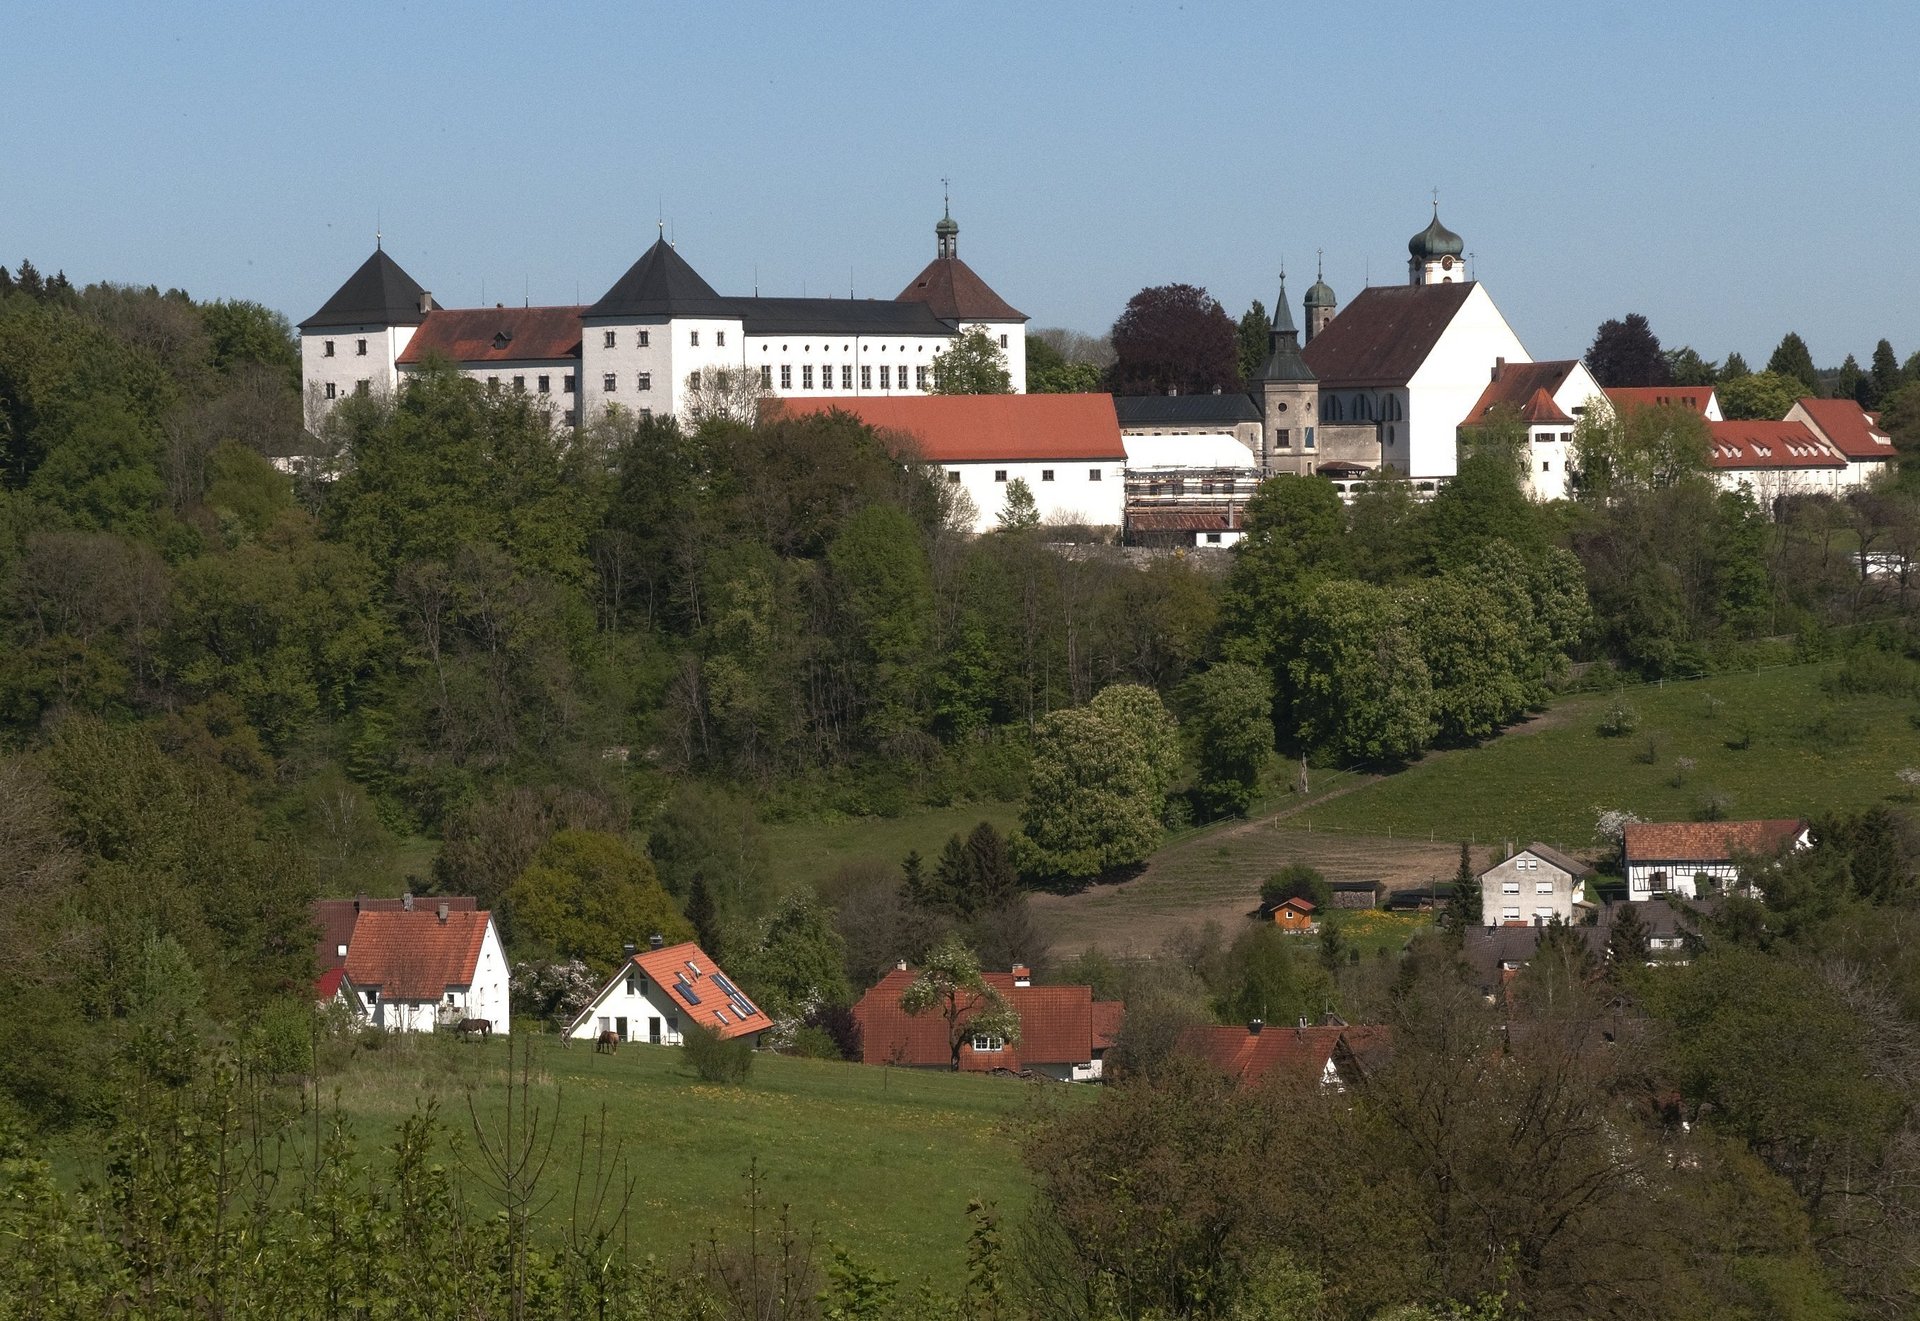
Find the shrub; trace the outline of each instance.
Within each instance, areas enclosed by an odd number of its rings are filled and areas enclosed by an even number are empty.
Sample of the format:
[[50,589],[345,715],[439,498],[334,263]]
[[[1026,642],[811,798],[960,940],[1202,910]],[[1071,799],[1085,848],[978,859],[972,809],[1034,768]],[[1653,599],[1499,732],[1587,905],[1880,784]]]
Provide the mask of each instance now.
[[751,1042],[743,1036],[729,1040],[698,1026],[693,1026],[683,1035],[683,1047],[698,1076],[708,1083],[741,1084],[745,1082],[751,1069],[753,1052]]
[[1721,821],[1727,818],[1733,807],[1734,800],[1730,794],[1714,788],[1703,789],[1694,812],[1696,820],[1707,822]]
[[1323,909],[1329,906],[1332,897],[1330,886],[1320,871],[1308,864],[1296,862],[1288,864],[1268,877],[1261,887],[1261,899],[1263,903],[1277,904],[1296,897],[1307,899]]
[[1847,653],[1835,672],[1826,678],[1823,685],[1829,692],[1839,695],[1856,695],[1877,694],[1899,697],[1911,696],[1916,690],[1916,667],[1913,661],[1872,647],[1857,647]]
[[1679,788],[1687,782],[1696,768],[1696,761],[1692,758],[1683,756],[1675,759],[1673,766],[1673,772],[1669,782],[1672,787]]
[[1638,713],[1617,693],[1605,711],[1596,730],[1603,737],[1615,738],[1628,736],[1637,728],[1639,721]]

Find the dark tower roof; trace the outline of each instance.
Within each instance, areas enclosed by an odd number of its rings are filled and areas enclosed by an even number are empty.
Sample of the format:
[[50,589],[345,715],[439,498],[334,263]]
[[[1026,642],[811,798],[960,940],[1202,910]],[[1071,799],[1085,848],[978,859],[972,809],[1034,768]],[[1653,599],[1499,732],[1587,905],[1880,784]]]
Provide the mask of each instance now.
[[1438,219],[1436,202],[1433,218],[1428,226],[1409,241],[1409,252],[1412,257],[1423,261],[1447,256],[1460,257],[1464,250],[1463,238],[1447,229]]
[[1316,308],[1333,308],[1336,304],[1335,292],[1324,281],[1322,261],[1317,258],[1316,269],[1316,281],[1310,288],[1304,298],[1304,307],[1310,311]]
[[591,317],[668,315],[717,311],[722,298],[661,236],[598,301],[582,314]]
[[897,297],[896,301],[924,303],[935,316],[948,321],[1027,321],[1027,317],[1009,305],[957,256],[958,224],[951,218],[950,208],[936,224],[936,257]]
[[1314,382],[1316,378],[1301,356],[1298,333],[1289,309],[1283,273],[1269,337],[1270,352],[1259,374],[1259,380],[1282,382]]
[[301,330],[352,325],[419,325],[425,320],[427,311],[438,307],[424,289],[379,247],[318,311],[298,325]]

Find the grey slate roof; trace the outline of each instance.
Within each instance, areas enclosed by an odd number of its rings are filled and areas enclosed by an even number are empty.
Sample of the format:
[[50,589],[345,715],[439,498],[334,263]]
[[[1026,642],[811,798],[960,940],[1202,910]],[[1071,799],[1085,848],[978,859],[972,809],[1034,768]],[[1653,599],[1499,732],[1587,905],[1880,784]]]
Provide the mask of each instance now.
[[[379,247],[315,314],[298,324],[301,330],[350,325],[419,325],[426,319],[420,303],[426,291]],[[439,306],[428,298],[428,308]]]
[[1594,869],[1547,845],[1537,842],[1532,842],[1522,851],[1529,852],[1566,872],[1577,879],[1593,874]]
[[1132,426],[1234,425],[1262,420],[1260,410],[1252,398],[1243,392],[1217,394],[1161,395],[1114,397],[1114,406],[1122,429]]
[[713,305],[725,301],[662,236],[615,283],[602,298],[583,313],[587,317],[651,315],[729,315],[711,310]]
[[1283,278],[1281,284],[1270,332],[1270,351],[1258,379],[1285,382],[1311,382],[1317,379],[1301,357],[1297,328],[1291,314]]

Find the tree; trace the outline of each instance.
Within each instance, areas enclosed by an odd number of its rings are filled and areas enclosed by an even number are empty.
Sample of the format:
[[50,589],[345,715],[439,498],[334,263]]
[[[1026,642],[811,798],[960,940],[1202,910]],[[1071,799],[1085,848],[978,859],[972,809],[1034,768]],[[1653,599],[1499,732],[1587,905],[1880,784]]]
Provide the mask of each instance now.
[[647,859],[614,835],[569,829],[555,834],[509,887],[503,900],[508,937],[519,947],[536,944],[560,959],[578,958],[603,975],[617,965],[623,942],[642,944],[655,933],[672,943],[695,938],[695,926],[678,912]]
[[1160,839],[1162,810],[1179,761],[1176,727],[1156,694],[1138,685],[1115,685],[1103,690],[1088,706],[1050,713],[1034,729],[1028,794],[1013,848],[1023,874],[1080,881],[1144,859]]
[[1021,1026],[1017,1012],[984,977],[977,956],[956,936],[948,936],[929,951],[922,967],[902,993],[899,1007],[912,1017],[935,1012],[945,1024],[949,1041],[951,1071],[959,1071],[961,1047],[973,1036],[997,1037],[1010,1044],[1019,1041]]
[[1238,362],[1242,381],[1252,381],[1259,376],[1270,349],[1271,319],[1260,300],[1256,299],[1240,320],[1237,329]]
[[1486,738],[1519,716],[1538,693],[1530,679],[1538,670],[1530,651],[1531,602],[1522,590],[1510,595],[1474,578],[1450,574],[1409,583],[1399,588],[1405,618],[1411,623],[1431,685],[1430,710],[1437,737],[1453,743]]
[[1272,682],[1268,674],[1250,665],[1223,661],[1187,681],[1179,695],[1183,731],[1188,735],[1198,769],[1194,790],[1210,817],[1244,814],[1256,795],[1262,775],[1273,754]]
[[1434,735],[1431,679],[1401,598],[1389,589],[1337,579],[1310,586],[1302,596],[1288,662],[1288,678],[1296,700],[1291,716],[1298,742],[1348,760],[1396,762],[1410,758],[1426,747]]
[[990,822],[982,821],[964,839],[958,832],[950,836],[931,873],[912,894],[916,904],[963,919],[1004,906],[1018,894],[1018,875],[1003,838]]
[[1473,866],[1469,843],[1461,840],[1458,866],[1453,881],[1453,895],[1443,915],[1443,922],[1452,932],[1463,933],[1482,924],[1484,920],[1484,898],[1478,873]]
[[[1588,501],[1605,502],[1625,492],[1664,489],[1706,471],[1712,435],[1703,415],[1685,404],[1674,402],[1614,409],[1592,408],[1575,426],[1572,462],[1580,495]],[[1737,383],[1720,388],[1724,391],[1745,388]]]
[[1678,386],[1694,386],[1713,385],[1719,378],[1718,365],[1711,360],[1703,359],[1699,353],[1688,345],[1666,352],[1671,384]]
[[1029,393],[1088,393],[1101,391],[1105,369],[1096,362],[1067,358],[1051,339],[1041,338],[1030,332],[1026,345],[1026,388]]
[[1602,324],[1585,356],[1586,365],[1603,388],[1656,386],[1671,383],[1671,369],[1645,316],[1631,312],[1624,319],[1610,320]]
[[1008,482],[1004,504],[998,516],[997,530],[1008,532],[1019,532],[1035,527],[1039,522],[1039,511],[1030,487],[1024,479],[1017,477]]
[[1619,978],[1630,968],[1646,963],[1651,951],[1651,930],[1640,917],[1635,904],[1627,903],[1620,906],[1613,918],[1609,932],[1607,951],[1610,975]]
[[1132,297],[1111,331],[1115,360],[1108,374],[1109,387],[1117,394],[1207,393],[1240,388],[1240,375],[1235,326],[1218,301],[1201,288],[1183,283],[1145,288]]
[[1877,342],[1871,358],[1868,407],[1879,408],[1900,388],[1902,383],[1898,361],[1889,341],[1883,338]]
[[1293,898],[1306,899],[1322,910],[1330,906],[1332,899],[1331,887],[1320,870],[1305,862],[1294,862],[1286,865],[1269,875],[1261,885],[1260,896],[1263,905],[1277,905]]
[[985,329],[975,326],[965,330],[933,359],[931,393],[948,395],[1012,394],[1012,384],[1005,353]]
[[682,414],[688,429],[693,430],[709,422],[720,421],[751,425],[759,421],[763,404],[774,397],[757,368],[741,367],[713,367],[689,373],[683,392]]
[[1838,399],[1850,399],[1866,407],[1870,399],[1870,380],[1860,368],[1853,354],[1849,353],[1844,360],[1834,381],[1830,397]]
[[1803,394],[1808,393],[1801,381],[1795,377],[1780,374],[1770,370],[1722,382],[1716,389],[1724,415],[1730,420],[1781,420]]
[[1751,374],[1751,370],[1743,356],[1737,352],[1731,352],[1720,370],[1720,382],[1731,381]]
[[1797,333],[1790,331],[1785,335],[1768,360],[1765,371],[1797,380],[1801,388],[1796,395],[1819,395],[1819,377],[1807,345]]
[[771,1017],[799,1019],[823,1004],[846,1004],[852,997],[845,971],[845,944],[833,921],[833,912],[804,890],[784,898],[758,927],[755,939],[743,949],[732,952],[729,967]]
[[919,725],[934,617],[934,600],[930,570],[920,532],[906,512],[894,505],[872,504],[848,517],[826,552],[842,627],[836,630],[846,661],[846,684],[834,686],[874,746]]

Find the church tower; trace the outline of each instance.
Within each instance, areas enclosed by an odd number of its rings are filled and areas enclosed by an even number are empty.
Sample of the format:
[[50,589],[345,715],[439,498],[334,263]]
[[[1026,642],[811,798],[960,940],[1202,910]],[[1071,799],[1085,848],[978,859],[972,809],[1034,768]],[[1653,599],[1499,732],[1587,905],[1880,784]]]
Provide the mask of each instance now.
[[1333,290],[1324,282],[1322,262],[1317,257],[1316,281],[1309,289],[1303,301],[1304,318],[1306,323],[1305,342],[1309,343],[1335,316],[1337,302]]
[[1446,228],[1438,219],[1436,195],[1433,218],[1428,226],[1409,241],[1409,283],[1414,286],[1466,282],[1466,273],[1461,260],[1464,248],[1461,237]]
[[1299,336],[1290,312],[1283,273],[1269,337],[1269,354],[1251,388],[1261,410],[1264,430],[1263,471],[1310,474],[1316,451],[1315,436],[1319,393],[1317,379],[1300,354]]

